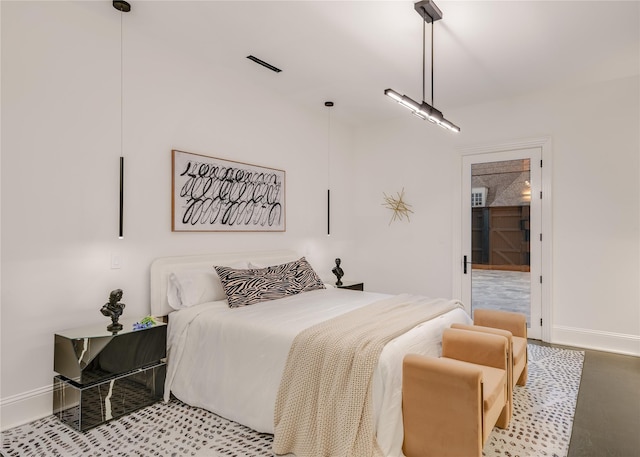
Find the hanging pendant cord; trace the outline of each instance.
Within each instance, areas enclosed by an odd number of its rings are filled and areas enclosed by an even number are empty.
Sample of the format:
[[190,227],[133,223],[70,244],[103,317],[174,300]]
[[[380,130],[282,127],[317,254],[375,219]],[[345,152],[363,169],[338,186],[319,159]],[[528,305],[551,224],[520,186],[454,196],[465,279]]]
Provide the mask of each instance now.
[[121,156],[123,156],[123,14],[124,14],[121,10],[120,15],[120,65],[121,63],[120,70],[120,112],[120,134],[121,152]]
[[328,126],[327,139],[328,137],[327,144],[327,185],[330,189],[331,179],[330,167],[331,137],[331,109],[329,106],[328,111]]
[[425,98],[426,85],[425,78],[425,65],[426,53],[425,46],[426,48],[425,41],[425,32],[426,22],[423,16],[423,31],[422,35],[423,41],[422,64],[422,82],[423,80],[422,89],[422,99],[424,102]]
[[434,21],[433,19],[425,10],[423,18],[423,41],[422,64],[422,77],[423,83],[422,87],[423,91],[422,98],[423,102],[425,100],[426,84],[425,78],[426,58],[426,18],[429,17],[431,25],[431,105],[434,106]]
[[331,201],[330,191],[331,185],[331,168],[330,164],[331,156],[331,108],[334,103],[329,101],[324,103],[328,110],[327,141],[327,234],[329,237],[331,230],[331,209],[330,211]]
[[431,105],[435,107],[434,100],[434,23],[432,18],[431,25]]

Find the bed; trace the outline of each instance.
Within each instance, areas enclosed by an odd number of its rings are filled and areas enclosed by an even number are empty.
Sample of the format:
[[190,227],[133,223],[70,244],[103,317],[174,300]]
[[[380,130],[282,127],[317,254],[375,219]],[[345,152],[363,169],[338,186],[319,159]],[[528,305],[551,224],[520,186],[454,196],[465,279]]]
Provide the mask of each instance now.
[[[165,401],[171,395],[192,406],[201,407],[260,432],[274,433],[274,416],[282,377],[288,362],[289,352],[297,335],[330,319],[337,319],[376,303],[398,300],[395,296],[370,292],[360,292],[336,288],[331,285],[245,306],[230,308],[228,299],[212,266],[225,266],[234,271],[249,268],[262,268],[294,261],[301,258],[296,252],[275,251],[218,254],[159,258],[151,264],[151,311],[154,316],[168,316],[168,365],[165,389]],[[440,355],[442,331],[453,323],[471,324],[471,320],[459,302],[423,297],[411,297],[426,308],[432,304],[446,304],[449,310],[416,326],[385,344],[372,375],[371,398],[376,441],[383,456],[402,456],[403,431],[401,403],[402,360],[406,352],[434,356]],[[185,306],[176,305],[176,283],[182,284],[181,297],[185,299]]]

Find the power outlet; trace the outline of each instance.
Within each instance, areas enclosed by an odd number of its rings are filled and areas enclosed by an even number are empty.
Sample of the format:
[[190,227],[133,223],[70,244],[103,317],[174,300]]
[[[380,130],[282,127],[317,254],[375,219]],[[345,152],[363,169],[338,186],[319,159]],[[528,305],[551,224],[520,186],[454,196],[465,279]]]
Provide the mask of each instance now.
[[113,254],[112,252],[111,259],[111,269],[120,269],[122,265],[122,260],[120,255],[118,254]]

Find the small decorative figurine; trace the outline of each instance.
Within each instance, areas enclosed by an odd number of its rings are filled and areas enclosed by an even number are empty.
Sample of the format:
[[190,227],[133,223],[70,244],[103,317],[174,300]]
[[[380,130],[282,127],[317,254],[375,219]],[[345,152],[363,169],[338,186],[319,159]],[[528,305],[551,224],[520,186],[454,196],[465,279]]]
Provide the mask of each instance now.
[[339,286],[343,284],[340,278],[344,276],[344,272],[340,266],[341,260],[340,258],[336,258],[335,261],[336,265],[333,269],[332,272],[336,275],[337,279],[336,285]]
[[151,327],[158,324],[153,316],[148,316],[144,318],[139,322],[135,322],[133,325],[133,329],[135,330],[139,330]]
[[123,329],[122,324],[118,323],[118,319],[122,314],[125,307],[125,303],[119,303],[120,298],[122,300],[123,292],[120,288],[115,290],[111,291],[109,298],[109,302],[104,305],[103,306],[100,311],[105,316],[111,317],[112,322],[107,328],[108,331],[116,332]]

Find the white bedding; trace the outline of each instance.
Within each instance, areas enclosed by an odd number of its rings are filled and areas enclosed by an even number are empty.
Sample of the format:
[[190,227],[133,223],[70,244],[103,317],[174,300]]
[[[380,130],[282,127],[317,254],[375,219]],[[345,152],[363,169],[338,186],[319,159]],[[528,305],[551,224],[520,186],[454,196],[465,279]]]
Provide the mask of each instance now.
[[[226,301],[206,303],[175,312],[170,315],[168,331],[168,369],[165,387],[165,401],[171,392],[183,402],[206,409],[260,432],[273,433],[274,407],[281,377],[293,339],[302,330],[320,322],[384,298],[389,295],[329,288],[304,293],[276,300],[233,309],[228,307]],[[463,308],[458,308],[417,327],[386,345],[374,374],[373,398],[378,443],[386,456],[402,456],[403,433],[401,407],[401,380],[403,355],[408,352],[434,356],[440,355],[442,330],[454,322],[472,323]]]

